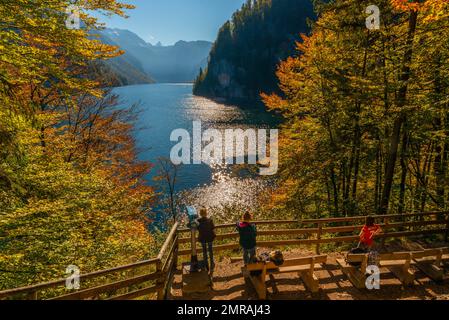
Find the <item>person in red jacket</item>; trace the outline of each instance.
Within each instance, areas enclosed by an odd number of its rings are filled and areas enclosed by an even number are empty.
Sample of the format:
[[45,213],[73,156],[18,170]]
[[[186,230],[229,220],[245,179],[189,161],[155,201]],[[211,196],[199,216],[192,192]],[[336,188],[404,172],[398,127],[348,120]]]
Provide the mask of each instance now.
[[373,216],[368,216],[366,219],[365,225],[363,227],[359,235],[360,239],[360,243],[362,247],[369,250],[373,248],[374,244],[374,237],[382,232],[380,225],[375,224],[375,220]]

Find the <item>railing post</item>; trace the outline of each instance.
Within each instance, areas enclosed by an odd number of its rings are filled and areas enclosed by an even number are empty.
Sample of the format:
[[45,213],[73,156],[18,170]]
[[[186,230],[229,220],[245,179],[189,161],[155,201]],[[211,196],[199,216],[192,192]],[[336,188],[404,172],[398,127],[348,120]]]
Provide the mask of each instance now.
[[169,295],[170,294],[173,281],[173,279],[177,270],[178,256],[179,243],[178,242],[178,236],[176,233],[174,237],[172,259],[169,270],[168,270],[166,276],[165,274],[164,287],[164,293],[163,300],[167,300]]
[[[383,231],[386,232],[385,230],[388,230],[389,219],[388,218],[384,218],[383,222],[384,222],[385,227]],[[386,238],[382,238],[381,243],[381,247],[384,247],[385,246]]]
[[162,261],[159,257],[159,259],[156,264],[156,271],[161,274],[156,282],[156,285],[160,287],[157,292],[157,299],[159,300],[163,300],[164,298],[164,293],[165,275],[162,270],[163,266]]
[[174,261],[173,263],[174,271],[178,270],[177,266],[178,264],[178,258],[179,244],[179,240],[178,242],[179,237],[177,234],[175,237],[175,241],[174,258],[173,256]]
[[38,300],[38,293],[37,291],[34,291],[30,292],[27,296],[28,300]]
[[322,223],[320,222],[319,221],[318,226],[317,240],[316,249],[316,254],[320,255],[320,243],[322,232]]
[[449,215],[447,212],[446,215],[446,234],[444,236],[444,241],[448,242],[447,241],[449,236]]

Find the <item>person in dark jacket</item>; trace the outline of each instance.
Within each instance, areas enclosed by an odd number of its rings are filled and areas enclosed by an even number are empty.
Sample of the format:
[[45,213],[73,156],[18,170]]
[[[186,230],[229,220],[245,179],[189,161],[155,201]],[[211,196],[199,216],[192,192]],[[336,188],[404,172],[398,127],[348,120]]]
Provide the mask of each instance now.
[[[212,273],[215,266],[213,252],[213,242],[216,236],[215,231],[215,227],[214,223],[212,219],[208,218],[207,209],[203,208],[200,210],[200,214],[201,218],[197,220],[199,224],[198,227],[199,234],[198,239],[202,246],[204,263],[207,269]],[[208,264],[208,254],[210,259],[210,264]]]
[[242,221],[237,223],[237,229],[239,233],[240,237],[240,244],[243,249],[243,256],[244,264],[246,265],[250,263],[254,260],[256,253],[256,244],[257,230],[255,224],[251,223],[252,217],[250,213],[246,212],[243,216]]

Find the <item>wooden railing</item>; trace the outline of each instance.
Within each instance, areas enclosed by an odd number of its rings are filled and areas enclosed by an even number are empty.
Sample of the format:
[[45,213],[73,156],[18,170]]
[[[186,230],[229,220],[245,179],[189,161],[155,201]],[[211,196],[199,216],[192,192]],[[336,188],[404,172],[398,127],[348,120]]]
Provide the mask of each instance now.
[[[0,299],[68,299],[72,300],[81,299],[135,299],[140,298],[165,299],[171,287],[174,275],[178,265],[178,257],[187,256],[191,253],[189,229],[180,229],[177,222],[169,233],[157,257],[152,259],[110,269],[86,274],[80,276],[81,289],[76,291],[65,289],[66,279],[20,288],[8,290],[0,292]],[[358,241],[358,233],[362,227],[365,216],[319,219],[255,221],[258,227],[258,247],[303,246],[315,246],[316,253],[320,253],[322,245],[334,243],[338,244]],[[449,212],[427,212],[410,214],[376,216],[377,223],[381,224],[384,231],[379,237],[383,239],[406,237],[421,235],[443,234],[447,242],[449,226]],[[234,224],[216,225],[217,235],[214,251],[234,250],[239,248],[238,237]]]
[[15,299],[38,300],[44,299],[55,300],[86,300],[84,299],[120,300],[135,299],[144,297],[155,299],[165,299],[167,292],[177,264],[178,252],[177,230],[180,224],[176,223],[172,228],[167,237],[157,257],[155,258],[139,262],[110,269],[80,275],[80,290],[70,290],[66,289],[66,279],[62,279],[45,283],[14,289],[4,291],[0,291],[0,299]]
[[[362,227],[366,216],[328,218],[322,219],[286,220],[254,221],[258,226],[258,237],[257,246],[262,247],[315,245],[318,255],[322,244],[353,242],[358,241],[358,234]],[[381,225],[385,232],[378,237],[385,239],[390,238],[408,237],[416,235],[437,234],[445,234],[446,242],[449,225],[449,212],[427,212],[410,214],[376,216],[377,223]],[[217,225],[217,235],[216,242],[223,244],[214,245],[214,251],[233,250],[239,248],[239,244],[235,241],[228,243],[229,240],[238,240],[238,235],[234,224]],[[180,256],[188,255],[190,251],[190,237],[179,237],[179,244],[184,245],[179,252]],[[180,235],[187,233],[188,229],[178,229]],[[279,230],[279,226],[284,227]]]

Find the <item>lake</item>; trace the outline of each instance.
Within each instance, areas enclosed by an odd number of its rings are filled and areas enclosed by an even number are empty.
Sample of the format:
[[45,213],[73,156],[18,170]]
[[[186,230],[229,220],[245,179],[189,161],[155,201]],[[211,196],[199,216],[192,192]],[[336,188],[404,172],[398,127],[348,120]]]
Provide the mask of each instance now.
[[[140,159],[154,163],[155,167],[147,178],[150,185],[159,186],[153,179],[158,173],[157,162],[160,157],[169,158],[171,149],[177,142],[170,142],[170,136],[173,130],[182,128],[192,132],[192,121],[201,121],[204,128],[210,127],[221,130],[231,128],[276,128],[279,123],[279,118],[259,107],[241,109],[237,106],[222,104],[202,97],[192,96],[192,84],[151,84],[149,85],[138,85],[116,88],[113,92],[119,95],[123,105],[129,105],[139,102],[141,111],[137,125],[140,129],[135,134],[136,141],[138,148],[143,151],[138,155]],[[260,194],[273,182],[272,178],[260,177],[247,170],[241,170],[236,173],[236,166],[224,165],[196,165],[192,164],[180,166],[176,187],[176,191],[183,194],[184,202],[195,205],[208,207],[216,215],[220,215],[225,219],[226,212],[237,209],[241,210],[255,208]]]

